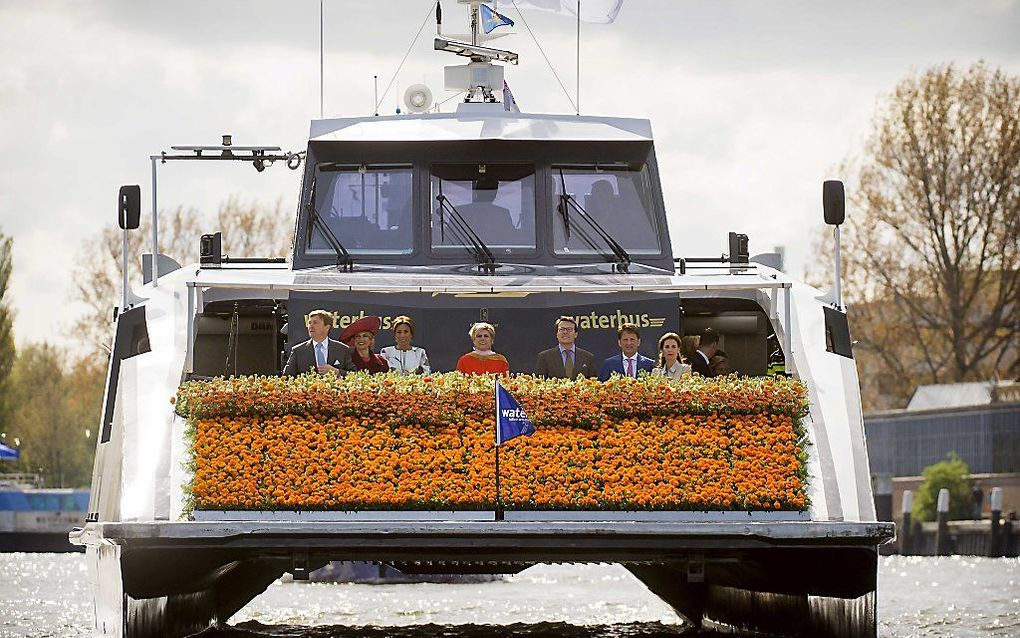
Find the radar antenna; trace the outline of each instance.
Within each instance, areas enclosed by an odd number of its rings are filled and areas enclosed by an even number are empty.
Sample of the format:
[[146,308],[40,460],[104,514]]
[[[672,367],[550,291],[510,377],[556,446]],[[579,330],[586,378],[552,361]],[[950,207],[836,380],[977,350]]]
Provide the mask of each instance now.
[[434,50],[445,51],[471,60],[467,65],[447,65],[444,70],[445,89],[466,92],[465,102],[496,102],[495,92],[503,90],[504,76],[503,67],[492,63],[499,62],[517,65],[519,58],[518,54],[512,51],[485,46],[480,43],[495,38],[479,31],[479,7],[482,0],[458,0],[459,3],[467,5],[471,27],[470,42],[464,41],[441,35],[441,13],[437,12],[437,36],[434,41]]

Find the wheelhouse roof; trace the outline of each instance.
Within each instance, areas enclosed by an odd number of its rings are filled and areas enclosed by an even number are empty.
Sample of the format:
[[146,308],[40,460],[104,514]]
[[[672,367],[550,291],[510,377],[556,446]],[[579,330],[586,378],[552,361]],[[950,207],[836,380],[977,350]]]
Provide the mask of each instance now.
[[644,119],[565,115],[508,113],[498,104],[466,104],[461,106],[486,108],[461,108],[455,113],[440,113],[312,120],[310,130],[310,140],[314,142],[387,142],[508,140],[516,141],[647,142],[652,140],[650,120]]
[[729,291],[789,288],[793,282],[786,274],[761,265],[751,264],[738,272],[721,269],[716,273],[676,275],[631,275],[487,276],[483,275],[451,277],[447,272],[442,274],[363,272],[353,273],[339,272],[333,266],[296,271],[288,269],[200,269],[187,276],[187,285],[205,288],[324,291],[426,292],[455,294],[492,293],[588,292],[592,293],[637,292]]

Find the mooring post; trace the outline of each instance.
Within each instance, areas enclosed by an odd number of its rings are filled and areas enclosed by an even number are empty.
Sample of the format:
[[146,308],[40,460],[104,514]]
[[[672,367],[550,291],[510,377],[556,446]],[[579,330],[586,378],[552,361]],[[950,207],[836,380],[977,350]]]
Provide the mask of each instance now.
[[950,555],[948,527],[948,522],[950,498],[948,489],[942,488],[939,492],[937,502],[937,520],[936,543],[936,555],[941,556]]
[[1002,548],[1001,520],[1003,497],[1003,493],[1001,487],[996,487],[991,490],[990,500],[991,510],[991,534],[988,551],[988,556],[993,557],[1003,556]]
[[903,492],[901,509],[902,517],[901,524],[898,532],[899,536],[899,555],[912,555],[912,520],[911,522],[912,515],[913,495],[911,490],[906,490]]
[[872,479],[877,520],[882,521],[894,521],[892,474],[875,474]]
[[1017,513],[1011,510],[1006,516],[1003,524],[1002,533],[1002,542],[1003,548],[1002,555],[1010,557],[1015,557],[1019,554],[1016,539],[1014,536],[1014,530],[1017,520]]

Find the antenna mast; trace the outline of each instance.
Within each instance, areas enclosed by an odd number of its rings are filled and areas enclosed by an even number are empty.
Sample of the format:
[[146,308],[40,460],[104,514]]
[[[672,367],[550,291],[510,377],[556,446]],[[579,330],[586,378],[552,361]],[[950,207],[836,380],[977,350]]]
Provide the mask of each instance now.
[[[471,28],[470,42],[465,42],[438,35],[434,41],[434,50],[445,51],[470,59],[469,64],[445,66],[445,89],[466,92],[465,102],[481,102],[496,103],[495,92],[502,91],[504,82],[504,68],[492,62],[501,62],[517,65],[519,58],[518,54],[512,51],[492,48],[479,43],[492,38],[479,33],[479,6],[482,0],[458,0],[459,3],[468,5],[469,19]],[[438,18],[437,14],[437,31],[440,31]]]
[[324,118],[324,63],[323,12],[323,4],[324,0],[320,0],[320,119]]

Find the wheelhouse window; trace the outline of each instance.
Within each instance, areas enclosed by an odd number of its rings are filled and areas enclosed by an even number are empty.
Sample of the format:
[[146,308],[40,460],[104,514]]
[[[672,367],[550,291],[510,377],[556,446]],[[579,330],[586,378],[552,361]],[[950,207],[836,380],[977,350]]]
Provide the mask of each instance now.
[[503,164],[450,164],[433,166],[431,170],[431,243],[434,250],[456,249],[470,250],[473,244],[472,233],[497,255],[510,255],[533,252],[536,247],[535,222],[535,170],[533,165]]
[[[314,198],[317,213],[339,241],[352,255],[364,254],[396,255],[413,253],[412,212],[412,167],[400,165],[342,165],[326,163],[318,166],[315,173]],[[309,242],[305,253],[311,255],[334,255],[333,250],[320,228],[310,224]]]
[[[551,175],[553,182],[552,196],[554,252],[559,255],[594,255],[612,252],[599,229],[603,230],[630,255],[657,255],[661,253],[661,245],[656,223],[651,176],[645,163],[633,164],[591,165],[553,165]],[[574,206],[563,201],[564,193],[568,194],[577,205],[585,211],[590,219]]]

